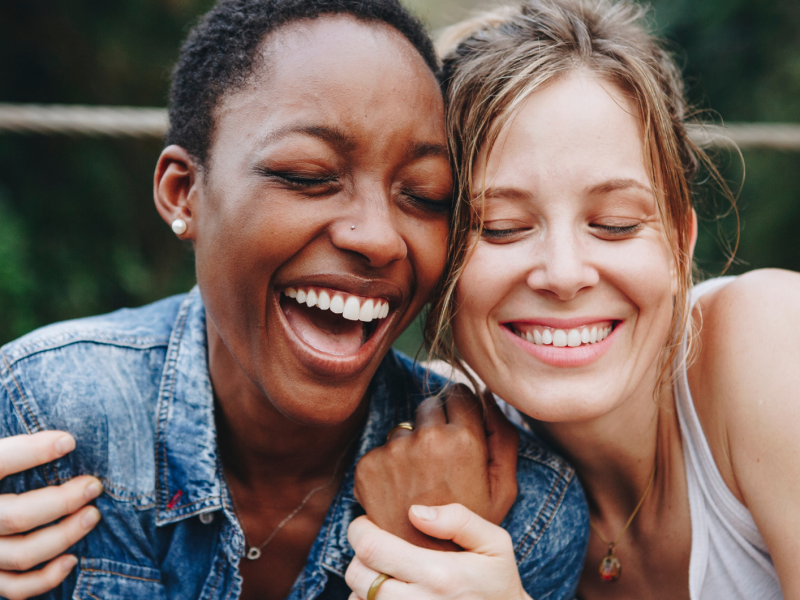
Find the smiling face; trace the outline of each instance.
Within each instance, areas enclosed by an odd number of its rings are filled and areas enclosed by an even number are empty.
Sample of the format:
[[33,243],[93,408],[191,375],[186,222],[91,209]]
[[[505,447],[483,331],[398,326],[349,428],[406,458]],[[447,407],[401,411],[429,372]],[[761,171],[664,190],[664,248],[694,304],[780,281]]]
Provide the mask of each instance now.
[[641,125],[636,106],[617,86],[586,70],[562,76],[531,95],[504,127],[487,161],[479,157],[473,188],[486,191],[484,230],[459,282],[453,332],[458,351],[492,390],[528,415],[543,421],[562,422],[585,420],[607,414],[633,396],[651,398],[658,376],[658,358],[669,336],[675,280],[673,256],[665,238],[644,155]]
[[213,334],[219,337],[243,373],[281,413],[301,423],[325,425],[343,422],[355,411],[384,354],[425,303],[444,266],[448,228],[447,221],[452,182],[446,147],[442,100],[434,76],[414,47],[393,28],[344,16],[332,16],[286,25],[268,37],[264,65],[245,88],[224,99],[216,112],[216,125],[208,170],[200,172],[192,225],[199,283]]

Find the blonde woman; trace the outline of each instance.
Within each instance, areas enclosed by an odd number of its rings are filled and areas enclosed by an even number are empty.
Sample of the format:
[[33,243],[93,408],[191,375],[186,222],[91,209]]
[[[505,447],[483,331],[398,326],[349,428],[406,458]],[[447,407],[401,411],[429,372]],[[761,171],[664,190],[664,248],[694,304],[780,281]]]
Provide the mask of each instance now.
[[[578,473],[589,501],[592,531],[578,591],[581,598],[800,599],[800,502],[800,336],[800,275],[768,270],[692,285],[692,254],[698,229],[692,203],[693,182],[700,168],[719,182],[716,170],[686,135],[686,103],[677,67],[644,25],[642,10],[630,2],[531,0],[458,27],[449,38],[444,61],[450,138],[461,192],[454,219],[457,232],[449,286],[434,307],[428,329],[433,351],[457,363],[456,352],[493,391],[524,414],[527,425],[567,456]],[[483,569],[485,580],[515,582],[508,568],[518,556],[500,530],[457,506],[410,508],[412,524],[435,537],[467,538],[472,552],[450,555],[412,548],[361,518],[351,526],[350,537],[357,554],[346,577],[357,597],[366,598],[378,572],[392,576],[369,599],[483,597],[462,584],[465,570]],[[376,471],[413,474],[432,465],[413,464],[403,453],[380,451],[366,457]],[[508,584],[492,598],[524,598],[521,587]],[[385,497],[401,498],[408,482],[397,476],[397,488],[384,491]],[[358,483],[364,490],[378,484],[367,478]]]

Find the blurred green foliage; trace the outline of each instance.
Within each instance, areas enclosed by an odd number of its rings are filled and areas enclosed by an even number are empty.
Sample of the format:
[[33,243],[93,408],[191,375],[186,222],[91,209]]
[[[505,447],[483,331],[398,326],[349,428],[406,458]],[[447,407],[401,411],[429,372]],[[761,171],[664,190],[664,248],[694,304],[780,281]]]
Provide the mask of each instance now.
[[[140,305],[190,288],[194,279],[191,249],[176,240],[152,206],[152,172],[161,147],[158,141],[0,135],[0,315],[0,345],[48,322]],[[0,102],[165,106],[170,69],[186,31],[213,0],[5,0],[0,3]],[[660,32],[673,42],[686,72],[692,101],[702,109],[714,108],[725,121],[800,121],[800,4],[794,0],[655,0],[654,20]],[[769,151],[746,151],[747,174],[740,198],[741,244],[734,273],[766,265],[800,270],[800,154]],[[725,204],[712,195],[705,204],[698,254],[700,266],[713,275],[726,263],[717,238],[732,239],[735,220],[714,218]],[[473,0],[407,0],[435,28],[456,21],[477,3]],[[726,174],[734,183],[742,177],[737,155],[722,154]],[[419,328],[415,325],[397,344],[412,355],[419,345]]]

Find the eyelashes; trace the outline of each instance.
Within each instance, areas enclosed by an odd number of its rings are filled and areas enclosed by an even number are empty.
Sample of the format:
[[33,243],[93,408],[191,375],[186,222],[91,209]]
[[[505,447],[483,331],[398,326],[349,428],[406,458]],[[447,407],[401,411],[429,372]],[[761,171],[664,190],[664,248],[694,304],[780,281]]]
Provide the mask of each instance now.
[[[641,223],[623,226],[615,226],[592,223],[588,226],[605,240],[625,239],[635,235],[642,227]],[[495,229],[484,226],[481,232],[482,238],[490,242],[500,243],[513,241],[520,236],[531,230],[531,227],[501,228]]]
[[641,223],[638,223],[626,226],[615,226],[596,224],[591,224],[590,228],[597,229],[612,237],[624,237],[629,236],[637,232],[641,227]]
[[[318,176],[290,171],[279,171],[262,168],[257,168],[258,172],[262,175],[289,189],[304,191],[312,195],[325,195],[336,192],[340,183],[338,177],[334,174]],[[413,190],[403,190],[399,193],[406,198],[411,204],[423,210],[438,214],[443,214],[449,212],[452,206],[452,200],[448,198],[444,200],[436,200],[421,195]]]

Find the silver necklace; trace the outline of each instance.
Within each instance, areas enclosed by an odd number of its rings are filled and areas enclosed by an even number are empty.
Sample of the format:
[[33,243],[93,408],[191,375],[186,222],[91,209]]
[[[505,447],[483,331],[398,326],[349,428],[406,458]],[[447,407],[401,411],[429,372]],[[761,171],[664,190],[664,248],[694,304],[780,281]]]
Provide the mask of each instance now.
[[[331,486],[335,479],[341,463],[348,451],[355,438],[353,438],[347,445],[344,451],[335,464],[334,469],[330,477],[326,483],[312,489],[292,512],[280,522],[264,542],[259,546],[249,546],[245,554],[246,559],[253,561],[257,560],[261,557],[263,549],[272,541],[282,528],[292,520],[305,506],[316,493]],[[245,544],[247,547],[247,536],[244,525],[244,520],[240,517],[239,519],[245,539]],[[233,496],[232,491],[230,495],[232,501],[234,510],[238,517],[240,513]]]

